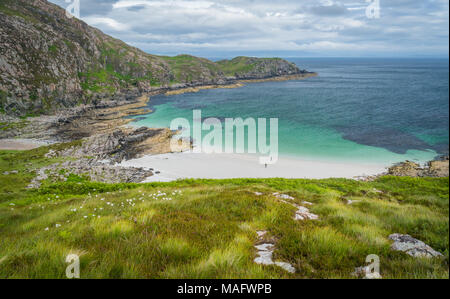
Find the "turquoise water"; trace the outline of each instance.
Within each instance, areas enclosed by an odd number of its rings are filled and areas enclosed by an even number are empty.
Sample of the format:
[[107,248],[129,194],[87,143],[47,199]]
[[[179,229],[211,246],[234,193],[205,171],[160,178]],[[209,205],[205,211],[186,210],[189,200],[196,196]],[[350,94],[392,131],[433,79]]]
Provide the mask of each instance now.
[[279,155],[299,157],[303,159],[327,161],[349,161],[390,164],[408,159],[420,162],[431,160],[439,154],[448,154],[449,134],[449,64],[448,60],[432,59],[367,59],[309,58],[307,59],[289,59],[300,67],[319,73],[319,77],[296,81],[257,83],[236,89],[224,89],[204,90],[198,93],[185,94],[166,97],[162,95],[153,97],[149,103],[153,113],[135,118],[134,126],[168,127],[173,119],[181,117],[189,119],[192,124],[192,110],[201,109],[203,118],[215,117],[222,121],[226,118],[279,118]]

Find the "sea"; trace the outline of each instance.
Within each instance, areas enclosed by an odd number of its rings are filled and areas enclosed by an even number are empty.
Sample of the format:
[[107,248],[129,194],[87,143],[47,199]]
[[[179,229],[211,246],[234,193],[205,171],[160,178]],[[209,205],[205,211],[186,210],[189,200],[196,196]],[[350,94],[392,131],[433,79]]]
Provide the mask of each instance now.
[[[308,160],[391,164],[407,160],[424,163],[441,155],[447,155],[449,150],[449,59],[427,58],[285,58],[303,69],[318,73],[318,76],[302,80],[275,82],[251,83],[240,88],[230,89],[207,89],[199,92],[168,96],[164,95],[153,96],[148,103],[151,113],[134,117],[133,127],[145,126],[154,128],[168,127],[175,118],[183,118],[193,121],[193,110],[201,110],[202,118],[216,118],[223,123],[226,118],[242,118],[267,119],[267,131],[271,117],[278,119],[278,147],[279,155]],[[230,133],[223,128],[223,136]]]

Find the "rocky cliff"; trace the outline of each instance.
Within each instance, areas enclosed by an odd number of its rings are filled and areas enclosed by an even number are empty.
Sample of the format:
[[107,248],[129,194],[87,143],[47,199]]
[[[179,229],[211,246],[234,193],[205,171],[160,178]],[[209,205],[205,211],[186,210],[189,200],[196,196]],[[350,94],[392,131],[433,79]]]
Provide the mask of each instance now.
[[0,0],[0,112],[5,113],[23,115],[27,113],[50,113],[62,107],[71,107],[81,103],[91,103],[106,98],[121,101],[140,93],[162,89],[213,84],[226,84],[233,80],[263,78],[303,73],[296,66],[282,59],[263,59],[242,57],[217,63],[204,59],[186,55],[167,57],[151,55],[111,37],[75,18],[67,19],[65,10],[44,0]]
[[232,80],[235,79],[241,80],[250,79],[263,79],[280,76],[287,76],[302,73],[307,73],[307,70],[301,70],[294,64],[279,58],[264,58],[242,57],[237,57],[231,60],[222,60],[217,62],[217,63],[223,71],[227,78]]

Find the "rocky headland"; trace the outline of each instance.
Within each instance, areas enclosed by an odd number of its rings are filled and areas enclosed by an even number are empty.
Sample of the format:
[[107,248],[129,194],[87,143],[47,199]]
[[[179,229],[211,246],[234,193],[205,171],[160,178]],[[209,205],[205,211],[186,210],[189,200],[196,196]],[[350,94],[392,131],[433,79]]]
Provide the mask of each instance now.
[[31,185],[38,186],[38,181],[60,172],[64,168],[70,168],[73,173],[89,175],[92,179],[109,182],[124,181],[140,181],[152,172],[147,170],[119,168],[119,175],[114,175],[113,164],[142,155],[170,152],[170,140],[174,133],[167,129],[155,129],[141,128],[136,130],[126,125],[132,120],[126,117],[150,112],[145,106],[152,95],[164,93],[168,95],[214,88],[237,88],[248,82],[275,80],[288,80],[308,78],[317,74],[300,69],[294,64],[279,58],[263,58],[240,57],[215,63],[209,60],[188,55],[172,57],[151,55],[111,37],[75,18],[67,18],[65,10],[44,0],[5,0],[0,3],[0,111],[0,139],[28,139],[48,143],[73,143],[72,147],[63,151],[48,151],[51,156],[71,157],[76,160],[58,164],[39,170],[36,181]]
[[217,62],[188,55],[181,55],[174,57],[151,55],[111,37],[75,18],[67,18],[65,10],[45,0],[2,0],[0,4],[0,88],[0,110],[9,115],[25,116],[32,114],[52,114],[64,108],[86,105],[96,105],[105,101],[120,102],[147,93],[215,85],[231,85],[240,80],[266,79],[290,76],[308,76],[312,74],[283,59],[275,58],[257,58],[243,57]]

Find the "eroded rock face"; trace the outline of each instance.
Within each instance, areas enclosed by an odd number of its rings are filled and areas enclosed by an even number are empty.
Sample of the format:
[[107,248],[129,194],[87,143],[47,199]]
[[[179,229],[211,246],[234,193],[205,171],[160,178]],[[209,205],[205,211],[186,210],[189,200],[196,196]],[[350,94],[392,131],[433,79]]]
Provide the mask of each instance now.
[[66,181],[69,175],[72,174],[89,177],[91,181],[109,183],[138,183],[153,175],[152,171],[143,168],[127,167],[121,167],[104,164],[94,159],[80,159],[73,161],[68,161],[51,165],[37,170],[37,175],[28,187],[29,189],[38,188],[41,186],[42,181],[49,179],[53,181]]
[[431,161],[424,167],[416,163],[409,161],[404,162],[393,166],[388,170],[388,175],[397,176],[422,177],[449,177],[449,160],[448,156],[447,156],[435,161]]
[[236,65],[245,65],[249,67],[238,68],[230,73],[226,73],[228,79],[234,80],[235,79],[262,79],[271,77],[282,76],[286,76],[304,73],[307,71],[302,71],[297,68],[294,64],[286,61],[282,59],[261,59],[250,57],[237,57],[231,60],[223,60],[218,62],[218,65],[226,68],[227,69]]
[[140,153],[144,153],[146,148],[143,144],[148,139],[159,135],[165,131],[168,139],[171,135],[169,131],[164,129],[151,129],[144,127],[138,129],[127,131],[122,129],[118,129],[111,133],[94,135],[84,140],[81,146],[72,148],[60,154],[63,156],[76,157],[94,156],[99,160],[106,159],[115,163],[119,163],[125,160],[136,158]]
[[419,176],[420,173],[422,169],[420,165],[416,163],[409,161],[405,161],[407,162],[400,163],[390,168],[389,167],[388,173],[389,175],[398,176],[408,176],[415,177]]
[[[115,74],[107,70],[113,68],[116,73],[134,78],[149,77],[152,72],[151,79],[165,84],[174,78],[169,66],[163,59],[145,53],[111,37],[75,18],[67,19],[65,10],[45,0],[2,0],[0,4],[0,78],[0,104],[5,111],[20,114],[26,111],[53,111],[60,108],[75,106],[80,103],[95,102],[99,98],[114,97],[113,94],[120,93],[122,89],[141,91],[148,91],[152,89],[150,79],[134,85],[113,75]],[[103,72],[104,80],[94,80],[89,74]]]
[[[149,54],[111,37],[75,18],[66,18],[66,10],[45,0],[1,0],[0,8],[0,108],[11,114],[24,115],[28,112],[41,113],[53,113],[62,108],[75,106],[79,104],[94,103],[100,99],[113,98],[124,91],[145,92],[209,85],[234,83],[238,79],[247,79],[276,77],[304,73],[293,64],[282,59],[239,58],[228,62],[224,66],[206,59],[185,55],[179,55],[176,60],[169,57],[163,57]],[[222,67],[241,65],[243,59],[247,65],[243,69],[229,76],[225,75]]]
[[409,235],[395,234],[389,235],[389,239],[393,240],[394,242],[391,247],[392,250],[404,252],[409,255],[415,257],[427,257],[425,258],[440,257],[444,255],[436,251],[432,248],[423,242],[414,238]]
[[433,161],[429,162],[428,167],[428,175],[432,177],[448,177],[449,175],[449,156],[445,156],[447,157],[443,157],[441,160]]

